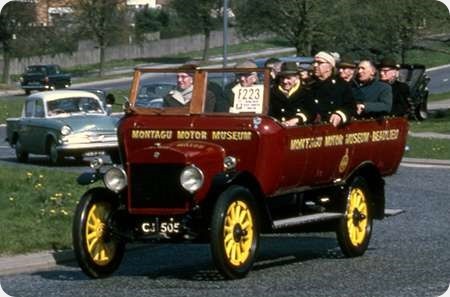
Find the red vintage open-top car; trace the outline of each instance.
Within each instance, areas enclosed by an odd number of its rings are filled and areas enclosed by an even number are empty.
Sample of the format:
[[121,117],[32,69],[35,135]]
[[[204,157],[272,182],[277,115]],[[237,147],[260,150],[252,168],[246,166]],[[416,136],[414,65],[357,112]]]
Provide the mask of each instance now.
[[[373,227],[373,219],[382,219],[385,215],[384,176],[395,173],[403,155],[408,125],[406,119],[385,117],[381,119],[354,120],[344,127],[336,128],[327,123],[288,127],[268,115],[269,85],[268,70],[254,69],[196,69],[193,73],[194,85],[191,101],[182,107],[165,107],[163,98],[158,99],[160,104],[144,104],[139,102],[138,94],[141,86],[154,82],[174,83],[178,69],[158,69],[136,68],[128,105],[118,128],[118,134],[122,165],[101,169],[101,160],[95,160],[92,165],[96,172],[87,172],[79,177],[80,184],[88,184],[102,178],[106,187],[91,188],[83,195],[75,213],[73,229],[73,242],[76,256],[83,271],[91,277],[103,277],[112,273],[120,264],[126,243],[135,241],[174,242],[209,242],[216,267],[227,278],[242,278],[250,271],[256,258],[261,233],[302,232],[304,225],[320,226],[325,231],[335,231],[342,253],[349,257],[360,256],[367,250]],[[234,73],[260,72],[261,81],[250,87],[234,86]],[[204,111],[211,97],[215,99],[215,111]]]

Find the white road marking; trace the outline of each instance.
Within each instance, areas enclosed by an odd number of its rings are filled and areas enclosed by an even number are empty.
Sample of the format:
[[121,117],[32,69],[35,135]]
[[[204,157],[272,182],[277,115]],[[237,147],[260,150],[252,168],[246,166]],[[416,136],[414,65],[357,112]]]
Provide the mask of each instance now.
[[421,168],[433,168],[446,169],[450,169],[450,165],[442,165],[430,164],[426,164],[408,163],[402,163],[399,165],[404,167]]

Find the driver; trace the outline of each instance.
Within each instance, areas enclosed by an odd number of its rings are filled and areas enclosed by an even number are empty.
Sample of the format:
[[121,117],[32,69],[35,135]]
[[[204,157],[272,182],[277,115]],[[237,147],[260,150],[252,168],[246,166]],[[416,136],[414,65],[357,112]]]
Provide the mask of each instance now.
[[[184,64],[179,68],[183,72],[178,72],[176,76],[177,84],[175,89],[170,91],[164,98],[163,107],[184,107],[189,106],[192,99],[193,85],[193,75],[196,68],[195,64]],[[207,97],[206,102],[205,111],[209,112],[214,110],[215,102],[215,96],[211,91],[207,91]]]

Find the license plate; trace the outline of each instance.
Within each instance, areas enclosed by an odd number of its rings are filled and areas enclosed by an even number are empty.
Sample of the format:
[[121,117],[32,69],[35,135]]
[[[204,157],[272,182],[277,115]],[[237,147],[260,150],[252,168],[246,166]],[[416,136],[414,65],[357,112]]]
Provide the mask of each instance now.
[[105,154],[105,152],[103,151],[91,151],[93,152],[88,152],[84,153],[85,158],[86,157],[90,157],[101,156]]
[[181,226],[180,222],[179,222],[173,218],[154,218],[153,220],[145,221],[141,223],[141,231],[145,234],[177,234],[180,232]]

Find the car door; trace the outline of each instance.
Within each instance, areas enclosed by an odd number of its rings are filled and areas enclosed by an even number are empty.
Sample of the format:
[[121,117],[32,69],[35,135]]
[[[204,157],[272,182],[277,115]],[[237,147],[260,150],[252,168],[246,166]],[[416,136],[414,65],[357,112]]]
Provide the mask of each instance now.
[[37,153],[44,154],[46,153],[45,147],[46,141],[46,137],[48,132],[48,128],[46,124],[45,114],[44,107],[43,99],[39,98],[35,100],[33,116],[30,120],[30,131],[32,135],[30,135],[30,141],[32,141],[33,151]]
[[21,143],[24,150],[30,152],[30,148],[32,147],[32,141],[30,138],[31,134],[32,135],[30,123],[34,113],[35,100],[27,100],[25,103],[23,114],[19,124],[18,131],[19,139]]

